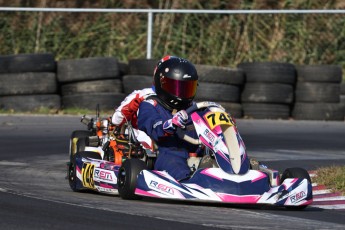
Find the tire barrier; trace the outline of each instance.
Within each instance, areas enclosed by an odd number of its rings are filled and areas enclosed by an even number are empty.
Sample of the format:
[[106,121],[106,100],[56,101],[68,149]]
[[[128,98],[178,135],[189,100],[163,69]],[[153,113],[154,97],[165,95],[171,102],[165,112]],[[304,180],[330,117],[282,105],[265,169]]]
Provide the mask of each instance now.
[[115,58],[99,57],[101,58],[87,58],[71,60],[62,60],[58,62],[57,67],[57,78],[60,83],[74,82],[92,80],[115,79],[120,79],[120,72],[117,59]]
[[101,109],[111,110],[115,108],[118,98],[124,99],[120,72],[127,72],[126,67],[122,62],[121,66],[116,58],[108,57],[97,57],[95,58],[86,58],[71,60],[62,60],[58,62],[57,69],[57,78],[60,84],[62,101],[62,108],[74,108],[95,109],[98,103]]
[[237,67],[245,71],[246,81],[247,82],[270,83],[278,83],[294,85],[296,78],[296,70],[294,65],[288,63],[268,62],[248,62],[244,63],[240,63]]
[[152,86],[153,78],[152,76],[144,75],[126,75],[122,77],[123,85],[123,89],[125,94],[127,94],[127,95],[131,93],[135,90],[146,88],[150,88]]
[[122,81],[119,79],[105,79],[103,80],[86,81],[71,83],[65,84],[61,86],[61,95],[65,96],[69,95],[78,94],[84,94],[101,92],[114,93],[121,93],[123,92],[122,85]]
[[246,81],[241,96],[244,117],[248,118],[263,119],[288,119],[290,116],[290,108],[294,100],[294,86],[296,79],[296,71],[294,65],[288,63],[266,62],[255,62],[249,63],[242,63],[237,66],[238,68],[243,69],[246,77]]
[[297,80],[295,92],[295,102],[292,111],[292,118],[300,120],[344,120],[345,111],[340,101],[340,95],[342,75],[342,71],[339,66],[329,65],[309,65],[307,66],[296,66],[297,74]]
[[[195,99],[197,101],[213,101],[220,104],[235,118],[274,119],[319,120],[344,120],[345,108],[345,83],[341,84],[342,76],[342,68],[334,65],[314,65],[296,66],[289,63],[267,62],[247,62],[239,64],[236,68],[221,67],[195,64],[199,77],[199,87]],[[152,74],[159,59],[131,59],[128,63],[120,62],[115,57],[98,57],[55,61],[54,56],[48,53],[41,54],[24,54],[0,56],[0,109],[27,112],[33,112],[42,108],[47,108],[56,111],[67,108],[95,109],[98,103],[101,109],[112,110],[119,105],[126,95],[136,90],[152,86]]]
[[76,94],[66,95],[62,96],[62,103],[64,108],[80,108],[93,110],[96,109],[97,104],[99,104],[100,108],[104,110],[114,110],[122,101],[125,98],[126,94],[122,93],[97,92],[95,93],[80,94]]
[[41,54],[24,54],[12,55],[0,56],[0,73],[15,73],[36,72],[56,72],[56,63],[54,55],[49,53],[43,53]]
[[43,94],[41,95],[28,95],[6,96],[0,96],[0,108],[4,110],[10,111],[10,110],[22,112],[34,111],[34,112],[39,110],[43,108],[48,109],[54,111],[58,111],[60,108],[61,104],[61,100],[60,95],[54,94]]
[[241,90],[245,81],[244,71],[240,69],[235,69],[223,67],[219,67],[207,65],[195,65],[199,78],[199,84],[195,99],[197,101],[213,101],[222,105],[233,117],[237,118],[241,118],[243,114],[242,107],[240,103],[241,95]]
[[345,82],[343,81],[340,87],[340,102],[341,110],[343,111],[344,115],[344,121],[345,119]]
[[56,75],[56,63],[53,55],[48,53],[43,54],[25,54],[0,56],[0,109],[18,111],[22,112],[29,111],[36,111],[42,108],[46,108],[57,111],[60,107],[61,104],[60,99],[60,95],[58,95],[58,85]]
[[133,92],[135,90],[137,90],[145,88],[149,88],[152,86],[153,80],[153,76],[154,70],[159,60],[160,59],[131,59],[128,63],[128,67],[129,71],[127,75],[123,76],[122,81],[123,79],[123,86],[124,92],[125,94],[129,94]]
[[160,59],[132,59],[128,61],[129,70],[129,74],[134,75],[140,75],[149,76],[153,76],[153,74],[155,67],[157,64],[159,60]]

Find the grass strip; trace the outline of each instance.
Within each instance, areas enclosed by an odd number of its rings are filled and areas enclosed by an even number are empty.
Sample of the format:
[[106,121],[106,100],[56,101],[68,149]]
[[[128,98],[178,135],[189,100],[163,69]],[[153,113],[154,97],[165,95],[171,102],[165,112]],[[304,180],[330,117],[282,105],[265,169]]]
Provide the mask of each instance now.
[[324,185],[329,188],[334,192],[341,192],[343,196],[344,194],[345,196],[345,166],[331,166],[327,167],[322,167],[316,170],[316,175],[314,179],[313,177],[313,181],[317,183],[317,184]]

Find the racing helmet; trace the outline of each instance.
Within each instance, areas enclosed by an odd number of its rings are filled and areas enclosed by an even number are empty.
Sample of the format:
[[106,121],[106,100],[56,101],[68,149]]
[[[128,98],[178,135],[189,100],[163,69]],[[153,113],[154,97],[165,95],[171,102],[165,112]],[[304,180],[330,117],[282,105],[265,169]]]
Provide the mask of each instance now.
[[198,75],[194,65],[187,60],[179,57],[173,56],[166,56],[159,61],[155,69],[154,74],[154,78],[153,82],[157,96],[169,107],[172,109],[176,109],[178,110],[185,109],[190,106],[195,96],[197,88],[198,82]]

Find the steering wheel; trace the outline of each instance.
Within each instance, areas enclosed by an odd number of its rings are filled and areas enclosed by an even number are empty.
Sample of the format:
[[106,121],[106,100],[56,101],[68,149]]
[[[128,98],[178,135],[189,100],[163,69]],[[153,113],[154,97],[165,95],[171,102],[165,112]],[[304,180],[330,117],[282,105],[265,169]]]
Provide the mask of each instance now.
[[[214,107],[215,107],[224,111],[226,110],[220,105],[214,102],[207,101],[203,101],[203,102],[194,103],[193,105],[186,109],[186,114],[187,112],[188,116],[194,112],[203,108]],[[201,142],[200,139],[197,139],[192,137],[188,135],[186,130],[179,127],[177,127],[176,132],[177,136],[181,139],[182,139],[194,145],[198,145],[202,143]]]

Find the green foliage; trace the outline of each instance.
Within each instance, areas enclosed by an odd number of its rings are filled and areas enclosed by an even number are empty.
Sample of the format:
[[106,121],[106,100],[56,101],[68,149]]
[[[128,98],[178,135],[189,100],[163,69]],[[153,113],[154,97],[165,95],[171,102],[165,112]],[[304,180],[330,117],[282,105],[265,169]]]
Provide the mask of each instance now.
[[[296,64],[338,64],[345,67],[345,19],[344,14],[185,14],[158,14],[154,15],[153,42],[152,58],[159,58],[167,54],[184,56],[195,63],[234,67],[239,63],[247,61],[271,61],[290,62]],[[57,59],[66,59],[101,56],[114,56],[123,61],[135,58],[144,58],[146,54],[147,20],[147,14],[125,13],[86,13],[22,12],[0,12],[0,41],[2,45],[0,51],[1,55],[24,53],[51,52],[55,54]],[[312,1],[272,1],[268,0],[228,1],[219,0],[213,1],[162,1],[148,1],[144,3],[140,1],[109,1],[61,1],[66,5],[58,7],[138,8],[152,8],[222,9],[329,9],[343,7],[341,1],[326,1],[322,0]],[[13,1],[12,6],[42,6],[41,0],[36,3],[29,1]],[[46,7],[54,7],[53,3],[43,1]]]

